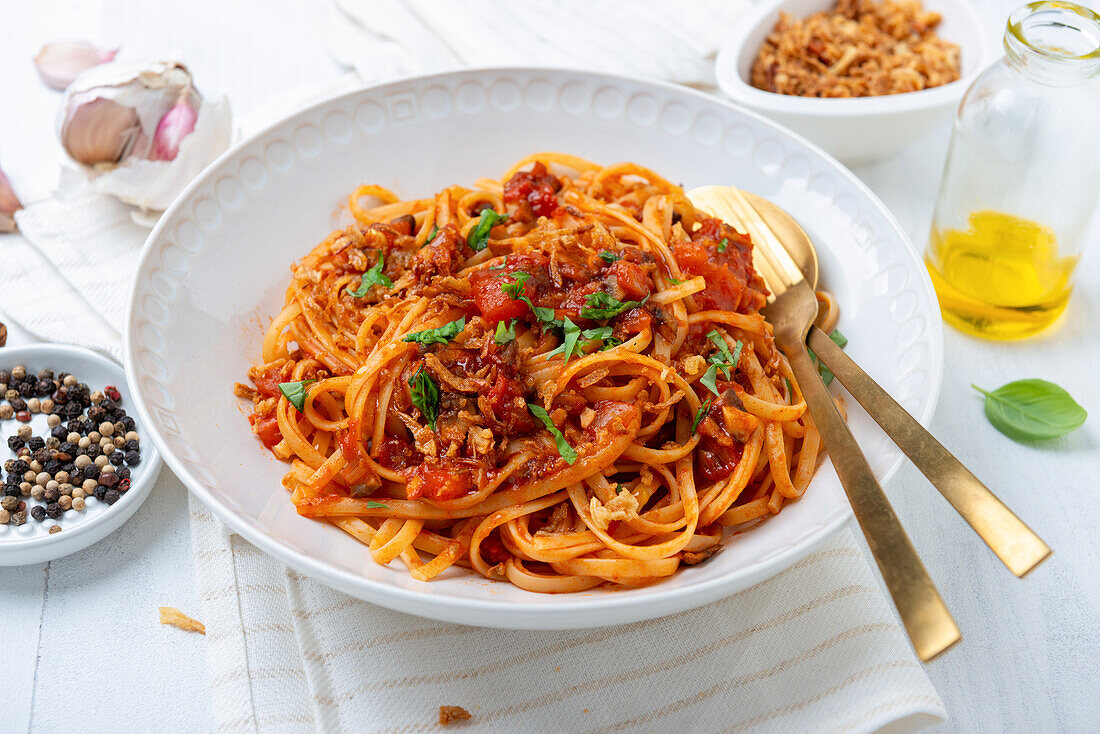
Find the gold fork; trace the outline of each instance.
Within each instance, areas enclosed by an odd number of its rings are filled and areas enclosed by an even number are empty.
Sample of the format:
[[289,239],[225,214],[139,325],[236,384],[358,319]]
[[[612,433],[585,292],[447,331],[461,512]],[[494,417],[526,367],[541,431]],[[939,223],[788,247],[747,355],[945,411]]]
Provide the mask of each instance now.
[[819,306],[812,287],[742,192],[733,187],[708,186],[695,189],[687,194],[695,206],[754,236],[757,256],[753,261],[771,292],[763,313],[773,327],[775,342],[788,359],[808,407],[869,546],[917,654],[927,662],[962,638],[952,617],[847,426],[833,402],[807,352],[805,341]]

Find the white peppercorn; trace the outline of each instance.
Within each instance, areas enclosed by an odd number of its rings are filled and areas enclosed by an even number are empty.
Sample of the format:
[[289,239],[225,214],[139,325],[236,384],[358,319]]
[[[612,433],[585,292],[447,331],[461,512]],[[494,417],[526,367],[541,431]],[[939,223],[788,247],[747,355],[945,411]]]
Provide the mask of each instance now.
[[[51,429],[56,427],[60,425],[61,421],[61,417],[55,414],[50,414],[47,419],[47,424]],[[45,405],[46,401],[43,401],[43,407],[45,410]],[[51,411],[53,405],[52,401],[49,401],[51,406]]]
[[122,436],[115,436],[113,439],[113,445],[117,448],[122,448],[125,444],[125,438]]
[[46,482],[44,486],[47,491],[58,491],[60,484],[56,479],[51,478]]
[[49,529],[49,534],[55,534],[59,532],[62,530],[61,526],[57,525],[52,525]]
[[95,465],[99,467],[102,470],[104,466],[109,464],[108,458],[105,454],[97,457],[94,461]]
[[61,470],[54,474],[54,479],[60,484],[64,484],[69,482],[70,476],[68,472]]
[[49,449],[59,449],[61,443],[58,438],[51,436],[45,437],[45,447]]
[[75,468],[82,469],[92,463],[92,459],[85,454],[80,454],[75,458],[74,462]]
[[45,398],[40,401],[40,407],[42,413],[52,415],[55,407],[55,404],[53,400],[49,398]]
[[41,410],[41,401],[37,398],[33,397],[26,400],[27,408],[32,414],[38,414]]
[[102,422],[99,427],[99,433],[105,436],[111,436],[114,432],[114,424],[108,421]]
[[33,468],[24,473],[24,481],[30,482],[32,483],[36,481],[37,473]]
[[112,474],[116,471],[116,467],[110,463],[106,463],[101,469],[101,476],[108,473]]
[[91,444],[91,440],[87,436],[83,436],[76,442],[79,448],[83,449],[87,449]]
[[44,487],[49,483],[52,479],[48,473],[44,472],[41,472],[37,474],[35,479],[36,483]]
[[111,438],[105,436],[100,438],[99,445],[103,448],[109,446],[113,446],[113,442]]
[[38,473],[43,471],[43,467],[41,463],[36,460],[32,460],[29,464],[30,470],[35,472],[36,476]]
[[90,393],[90,398],[91,402],[96,405],[102,402],[105,396],[102,391],[97,390]]
[[124,437],[126,441],[136,441],[140,442],[139,434],[135,431],[128,431]]
[[9,420],[13,418],[15,412],[13,408],[10,404],[5,403],[0,406],[0,420]]
[[27,442],[33,435],[33,429],[28,425],[21,425],[17,430],[17,436]]
[[31,497],[36,500],[42,500],[44,495],[45,487],[36,484],[31,486]]
[[71,508],[72,504],[72,498],[69,496],[63,495],[58,498],[58,505],[64,512]]
[[8,524],[11,518],[10,513],[6,510],[0,508],[0,524]]
[[34,487],[39,486],[28,482],[22,482],[20,485],[20,492],[22,496],[26,497],[32,495]]
[[111,456],[116,449],[115,445],[107,440],[109,439],[104,439],[104,443],[102,445],[103,454],[106,456]]
[[93,493],[95,489],[98,485],[97,481],[93,479],[85,479],[82,485],[82,488],[85,495]]
[[73,432],[69,432],[66,438],[67,441],[75,443],[79,441],[81,437],[79,433]]
[[92,431],[88,433],[88,437],[92,443],[99,443],[102,437],[98,431]]
[[74,490],[73,485],[67,482],[60,484],[58,490],[61,495],[67,496],[71,496]]
[[82,497],[73,497],[71,508],[75,510],[80,511],[84,510],[85,506],[85,499]]
[[85,496],[85,490],[81,487],[74,487],[72,490],[71,495],[74,500],[79,499],[83,499]]
[[[68,387],[73,387],[78,385],[78,381],[76,377],[70,374],[65,377],[63,381],[63,384]],[[14,370],[13,375],[14,377]]]
[[26,376],[26,367],[22,365],[18,365],[13,367],[11,371],[11,375],[14,380],[22,381]]

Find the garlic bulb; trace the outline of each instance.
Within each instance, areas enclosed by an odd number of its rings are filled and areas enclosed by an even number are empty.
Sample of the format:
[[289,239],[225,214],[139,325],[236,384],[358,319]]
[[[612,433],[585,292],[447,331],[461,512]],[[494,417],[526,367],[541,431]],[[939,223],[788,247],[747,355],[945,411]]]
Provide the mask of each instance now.
[[171,61],[138,66],[114,62],[92,68],[79,76],[68,89],[59,115],[58,136],[67,153],[92,177],[92,187],[145,210],[162,210],[211,161],[228,147],[232,130],[228,105],[224,98],[215,102],[204,100],[195,88],[191,75],[183,65]]
[[15,227],[14,213],[22,207],[11,186],[9,181],[2,171],[0,171],[0,232],[10,232],[14,231]]
[[54,89],[63,90],[71,84],[79,74],[95,66],[112,61],[117,53],[117,49],[113,50],[100,49],[85,41],[69,41],[46,44],[35,58],[35,65],[43,81]]

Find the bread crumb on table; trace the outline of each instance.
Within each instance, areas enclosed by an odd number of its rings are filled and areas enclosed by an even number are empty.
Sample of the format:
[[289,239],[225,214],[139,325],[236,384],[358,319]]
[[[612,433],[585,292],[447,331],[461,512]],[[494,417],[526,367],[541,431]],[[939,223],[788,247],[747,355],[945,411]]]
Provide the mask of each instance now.
[[439,716],[438,721],[440,725],[447,725],[464,720],[470,720],[471,714],[463,708],[458,706],[441,706],[439,708]]
[[201,634],[205,634],[205,626],[200,622],[186,615],[178,609],[171,607],[159,607],[160,619],[161,624],[174,626],[185,631],[197,632]]

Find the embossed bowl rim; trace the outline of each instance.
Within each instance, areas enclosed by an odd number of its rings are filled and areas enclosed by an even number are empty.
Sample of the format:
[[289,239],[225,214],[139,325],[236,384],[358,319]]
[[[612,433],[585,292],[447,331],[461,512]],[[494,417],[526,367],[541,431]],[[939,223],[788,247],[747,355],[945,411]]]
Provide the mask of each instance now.
[[[158,221],[142,250],[135,280],[131,285],[128,316],[124,329],[125,364],[139,414],[166,461],[192,493],[232,529],[254,545],[298,571],[342,592],[395,610],[449,622],[512,629],[572,629],[627,623],[681,612],[729,596],[777,574],[803,558],[846,525],[852,516],[846,501],[841,511],[794,542],[748,568],[683,586],[649,586],[642,594],[560,595],[554,603],[502,602],[491,593],[474,599],[421,592],[368,578],[287,546],[230,509],[202,485],[169,446],[146,404],[136,363],[137,344],[134,326],[140,277],[162,236],[185,206],[193,205],[192,195],[223,172],[223,165],[282,125],[315,115],[327,107],[338,107],[361,95],[383,93],[390,88],[448,80],[481,80],[492,74],[504,78],[536,74],[548,80],[564,77],[615,86],[647,87],[662,97],[677,96],[737,113],[801,144],[808,151],[824,160],[837,176],[847,180],[884,220],[913,260],[919,280],[916,285],[935,304],[934,291],[916,249],[890,211],[862,181],[814,144],[784,127],[743,106],[673,83],[564,68],[524,67],[493,67],[444,72],[374,84],[321,101],[281,118],[250,137],[235,144],[192,181]],[[935,411],[942,380],[943,342],[941,321],[937,318],[927,325],[931,336],[930,370],[923,408],[915,418],[926,426]],[[899,453],[879,479],[885,483],[900,467],[904,457]]]

